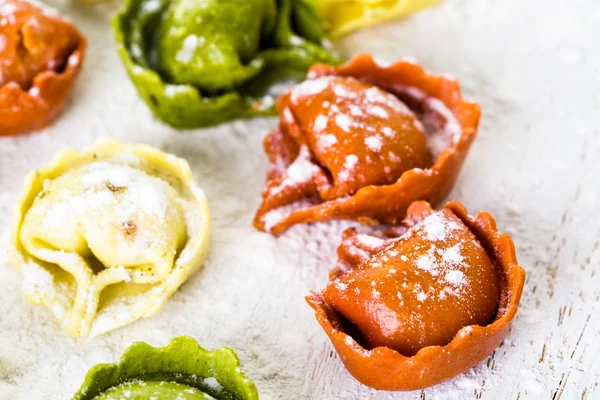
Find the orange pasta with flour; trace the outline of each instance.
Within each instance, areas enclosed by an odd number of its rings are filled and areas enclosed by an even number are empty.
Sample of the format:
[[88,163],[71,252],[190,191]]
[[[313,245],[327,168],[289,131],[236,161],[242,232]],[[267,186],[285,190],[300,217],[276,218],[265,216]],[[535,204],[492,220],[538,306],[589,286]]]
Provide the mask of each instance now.
[[367,55],[361,55],[339,68],[320,64],[312,68],[306,81],[296,86],[277,100],[280,125],[266,136],[264,146],[270,162],[262,203],[256,213],[254,224],[259,229],[278,234],[294,224],[336,218],[357,220],[369,225],[400,222],[409,204],[417,200],[426,200],[434,204],[441,202],[453,187],[477,130],[480,113],[478,104],[463,101],[456,81],[448,77],[431,75],[412,61],[400,61],[391,65],[384,65]]
[[75,80],[81,68],[86,47],[86,40],[76,27],[71,23],[54,15],[50,14],[26,1],[10,0],[1,0],[0,5],[0,77],[0,135],[10,135],[23,133],[42,128],[51,123],[57,116],[64,105],[74,85]]
[[370,233],[359,233],[353,228],[346,231],[338,251],[339,263],[331,273],[329,285],[320,293],[314,293],[306,299],[316,312],[317,319],[328,335],[349,372],[363,384],[382,390],[415,390],[438,384],[469,369],[493,352],[506,336],[518,307],[526,273],[517,265],[513,243],[509,236],[498,233],[493,218],[487,213],[480,213],[474,218],[469,216],[460,203],[452,202],[436,212],[425,202],[415,202],[409,207],[406,219],[400,226],[373,229]]

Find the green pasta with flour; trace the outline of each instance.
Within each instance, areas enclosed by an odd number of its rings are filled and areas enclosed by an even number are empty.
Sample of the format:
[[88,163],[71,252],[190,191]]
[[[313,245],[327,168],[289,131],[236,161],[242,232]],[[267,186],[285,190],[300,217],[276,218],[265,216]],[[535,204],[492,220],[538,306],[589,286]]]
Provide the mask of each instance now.
[[274,114],[273,97],[277,95],[277,88],[281,82],[294,82],[303,79],[308,68],[319,61],[337,65],[340,61],[330,50],[325,40],[318,9],[310,0],[128,0],[123,11],[116,16],[113,24],[118,44],[119,53],[138,92],[156,116],[171,126],[184,129],[208,126],[239,118]]
[[254,384],[241,370],[239,359],[234,351],[228,348],[221,348],[211,351],[204,349],[191,337],[182,336],[174,338],[166,347],[156,348],[142,342],[136,342],[126,350],[118,363],[96,365],[88,371],[85,380],[71,400],[114,400],[126,398],[132,400],[161,399],[202,400],[258,400],[258,393]]

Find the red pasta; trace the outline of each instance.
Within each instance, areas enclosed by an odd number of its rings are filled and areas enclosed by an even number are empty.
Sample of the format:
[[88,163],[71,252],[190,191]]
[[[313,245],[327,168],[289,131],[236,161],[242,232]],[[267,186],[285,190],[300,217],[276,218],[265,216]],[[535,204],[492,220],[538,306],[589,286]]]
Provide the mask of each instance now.
[[51,123],[57,116],[67,100],[82,65],[86,46],[86,40],[73,24],[56,16],[49,14],[28,2],[15,0],[2,0],[0,4],[0,20],[2,27],[0,53],[0,135],[11,135],[23,133],[42,128]]
[[415,202],[409,208],[407,217],[402,225],[391,228],[378,228],[369,234],[359,233],[353,228],[346,231],[338,251],[339,262],[331,274],[329,283],[323,292],[313,294],[306,299],[316,312],[317,319],[330,338],[349,372],[363,384],[382,390],[416,390],[437,384],[469,369],[493,352],[506,336],[518,307],[526,273],[517,263],[512,240],[509,236],[497,232],[494,219],[487,213],[480,213],[474,218],[469,216],[461,204],[452,201],[439,211],[433,211],[427,202]]
[[454,185],[470,146],[476,134],[480,113],[478,104],[463,101],[456,81],[451,78],[431,75],[418,65],[408,61],[401,61],[389,66],[381,66],[371,56],[363,55],[340,67],[318,64],[309,71],[308,80],[298,85],[277,100],[280,125],[266,136],[264,145],[269,161],[266,187],[263,193],[263,201],[256,214],[254,225],[259,229],[278,234],[294,224],[333,218],[353,219],[367,224],[398,223],[411,202],[422,199],[437,204],[445,198]]

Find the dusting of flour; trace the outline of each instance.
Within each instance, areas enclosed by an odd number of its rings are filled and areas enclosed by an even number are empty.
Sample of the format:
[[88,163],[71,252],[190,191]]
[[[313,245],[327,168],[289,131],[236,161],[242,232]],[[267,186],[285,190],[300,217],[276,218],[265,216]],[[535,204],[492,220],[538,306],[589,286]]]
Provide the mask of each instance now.
[[[101,8],[75,7],[61,10],[80,25],[90,41],[86,62],[69,104],[54,125],[40,133],[0,140],[0,399],[56,400],[71,397],[92,365],[116,360],[127,346],[137,340],[164,346],[176,335],[190,335],[206,348],[229,346],[239,354],[243,370],[256,382],[262,400],[357,400],[552,399],[599,398],[599,316],[597,302],[600,285],[598,238],[600,172],[598,168],[600,112],[597,46],[600,24],[596,0],[561,3],[481,0],[477,1],[447,1],[438,9],[349,36],[336,46],[346,53],[371,52],[389,62],[409,54],[436,73],[451,72],[457,76],[466,97],[476,99],[484,109],[481,128],[451,198],[464,202],[470,212],[489,210],[496,218],[500,229],[513,235],[519,260],[528,274],[520,310],[508,337],[495,353],[475,368],[446,383],[422,391],[398,393],[376,392],[356,382],[346,371],[303,297],[310,291],[324,288],[344,223],[294,227],[277,240],[250,227],[265,180],[266,161],[261,143],[264,134],[276,125],[276,119],[243,121],[203,130],[178,132],[157,122],[136,94],[115,52],[108,14]],[[56,152],[66,147],[84,148],[99,136],[113,136],[129,142],[146,142],[189,160],[197,183],[206,191],[213,215],[213,240],[207,264],[178,290],[158,314],[94,339],[74,341],[65,335],[49,311],[27,303],[20,289],[22,277],[8,262],[4,251],[10,244],[11,211],[22,188],[22,176],[49,161]],[[579,65],[561,63],[561,54],[568,50],[581,55]],[[560,162],[569,168],[554,168]],[[445,278],[460,281],[459,275]]]

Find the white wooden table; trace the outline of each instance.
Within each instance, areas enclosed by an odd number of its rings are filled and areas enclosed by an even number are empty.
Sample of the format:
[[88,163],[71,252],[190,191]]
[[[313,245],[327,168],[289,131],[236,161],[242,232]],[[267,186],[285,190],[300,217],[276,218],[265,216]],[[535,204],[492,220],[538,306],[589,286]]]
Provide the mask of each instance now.
[[500,229],[513,235],[520,263],[528,275],[519,313],[505,343],[481,365],[449,382],[427,390],[409,393],[380,393],[358,384],[345,370],[302,297],[310,290],[323,287],[334,257],[333,249],[339,240],[340,224],[329,224],[325,230],[306,226],[294,228],[278,240],[254,230],[250,224],[262,189],[266,164],[260,143],[265,132],[277,122],[271,119],[237,122],[210,129],[180,133],[155,121],[137,96],[117,58],[105,10],[75,7],[64,11],[81,26],[90,43],[86,65],[70,105],[57,123],[40,134],[0,140],[0,248],[8,247],[12,209],[27,171],[48,161],[55,152],[65,147],[83,147],[99,136],[112,136],[132,142],[146,142],[187,158],[211,202],[214,225],[213,245],[207,265],[178,291],[159,314],[96,339],[75,341],[66,336],[47,310],[28,304],[19,290],[20,276],[0,252],[0,399],[66,399],[78,388],[87,370],[96,363],[116,360],[126,346],[137,339],[162,346],[176,335],[191,335],[208,349],[226,345],[237,350],[249,376],[255,380],[263,399],[564,399],[600,399],[600,202],[600,6],[597,0],[562,1],[558,0],[450,0],[442,7],[406,20],[380,26],[348,37],[337,45],[345,55],[366,50],[389,60],[410,55],[434,72],[455,74],[467,96],[480,102],[484,113],[478,137],[451,198],[462,201],[471,213],[484,209],[496,216]]

